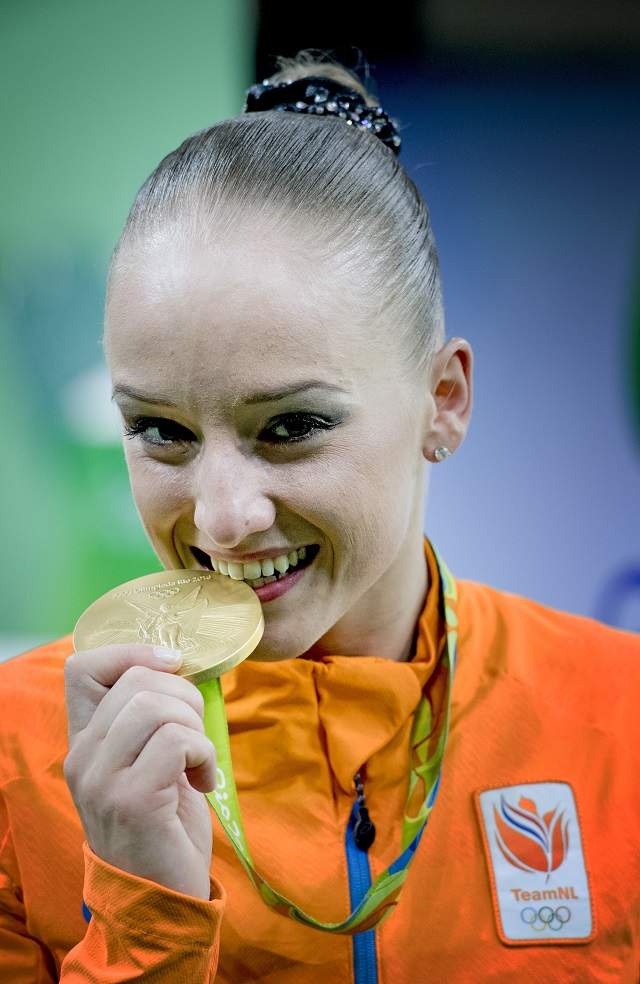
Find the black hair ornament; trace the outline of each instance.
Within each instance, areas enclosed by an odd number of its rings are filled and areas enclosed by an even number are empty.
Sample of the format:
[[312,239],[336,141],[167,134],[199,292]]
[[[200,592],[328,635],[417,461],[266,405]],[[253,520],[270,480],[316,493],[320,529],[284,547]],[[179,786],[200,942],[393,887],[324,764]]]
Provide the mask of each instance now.
[[312,115],[333,115],[343,119],[347,124],[365,128],[378,137],[398,156],[401,142],[396,123],[380,106],[369,106],[361,94],[332,79],[319,76],[310,76],[294,80],[273,83],[268,79],[249,87],[243,112],[256,112],[270,110],[295,112]]

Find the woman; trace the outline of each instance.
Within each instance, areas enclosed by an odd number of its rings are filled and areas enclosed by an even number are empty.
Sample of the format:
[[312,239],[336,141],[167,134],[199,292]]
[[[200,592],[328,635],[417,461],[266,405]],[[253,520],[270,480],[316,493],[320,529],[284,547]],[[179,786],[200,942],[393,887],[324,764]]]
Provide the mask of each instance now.
[[[258,893],[205,797],[216,785],[215,750],[203,730],[201,693],[149,646],[106,646],[73,654],[71,635],[16,658],[0,670],[4,714],[0,764],[0,929],[3,981],[321,982],[637,981],[640,945],[639,725],[640,643],[636,637],[477,583],[454,580],[422,529],[426,468],[457,452],[470,426],[473,352],[464,338],[445,339],[437,255],[426,207],[398,161],[399,138],[393,122],[347,69],[302,53],[249,93],[245,114],[194,135],[161,162],[139,192],[115,252],[108,285],[104,347],[122,420],[133,495],[147,535],[166,569],[211,569],[251,584],[263,605],[265,633],[250,658],[222,678],[240,806],[253,861],[272,889]],[[366,893],[386,871],[385,891]]]

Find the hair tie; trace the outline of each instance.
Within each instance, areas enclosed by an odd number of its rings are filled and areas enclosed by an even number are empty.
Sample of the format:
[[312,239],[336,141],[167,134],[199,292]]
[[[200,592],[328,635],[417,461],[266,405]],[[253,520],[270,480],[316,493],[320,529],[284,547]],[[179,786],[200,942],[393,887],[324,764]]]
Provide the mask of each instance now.
[[250,87],[246,92],[245,113],[268,110],[288,111],[314,115],[333,115],[343,119],[349,125],[355,125],[367,129],[376,136],[398,156],[402,140],[398,134],[396,121],[389,117],[381,106],[369,106],[359,92],[331,79],[319,76],[311,76],[303,78],[274,83],[267,79]]

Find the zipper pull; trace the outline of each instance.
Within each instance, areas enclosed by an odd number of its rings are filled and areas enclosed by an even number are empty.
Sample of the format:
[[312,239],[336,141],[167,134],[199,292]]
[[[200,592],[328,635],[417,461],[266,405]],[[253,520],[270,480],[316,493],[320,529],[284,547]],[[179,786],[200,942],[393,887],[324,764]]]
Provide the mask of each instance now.
[[375,824],[371,821],[366,805],[363,786],[361,780],[361,774],[357,773],[354,777],[354,781],[356,788],[357,797],[358,813],[354,828],[354,838],[357,846],[363,851],[367,851],[374,841],[376,832]]

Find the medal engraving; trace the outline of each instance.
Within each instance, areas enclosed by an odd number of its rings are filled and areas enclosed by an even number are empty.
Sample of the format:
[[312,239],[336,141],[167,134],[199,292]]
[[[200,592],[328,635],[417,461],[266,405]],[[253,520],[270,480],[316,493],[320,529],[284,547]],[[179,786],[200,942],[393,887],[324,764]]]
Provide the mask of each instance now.
[[256,648],[264,632],[264,620],[259,600],[249,585],[212,572],[176,570],[159,572],[132,580],[109,591],[87,608],[76,624],[73,637],[75,650],[92,648],[115,643],[145,643],[181,650],[184,661],[177,673],[196,683],[218,676],[237,665]]

